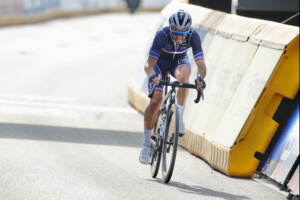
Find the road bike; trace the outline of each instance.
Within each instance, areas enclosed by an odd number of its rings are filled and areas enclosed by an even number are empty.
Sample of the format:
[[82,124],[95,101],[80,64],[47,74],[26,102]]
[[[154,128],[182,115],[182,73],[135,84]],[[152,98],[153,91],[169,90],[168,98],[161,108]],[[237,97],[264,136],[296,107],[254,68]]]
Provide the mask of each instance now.
[[[158,173],[160,165],[160,162],[162,162],[162,173],[163,181],[167,184],[170,180],[174,169],[177,151],[179,134],[178,132],[179,120],[178,111],[175,103],[176,101],[176,88],[180,87],[185,88],[196,89],[197,91],[197,97],[194,101],[195,103],[199,103],[201,96],[203,100],[203,93],[202,89],[201,89],[197,90],[196,83],[194,84],[184,83],[177,81],[171,82],[169,78],[165,80],[161,80],[159,84],[160,85],[164,86],[164,91],[163,100],[160,108],[158,112],[154,128],[151,135],[150,154],[150,166],[152,178],[156,177]],[[171,88],[168,92],[168,87],[169,85]]]

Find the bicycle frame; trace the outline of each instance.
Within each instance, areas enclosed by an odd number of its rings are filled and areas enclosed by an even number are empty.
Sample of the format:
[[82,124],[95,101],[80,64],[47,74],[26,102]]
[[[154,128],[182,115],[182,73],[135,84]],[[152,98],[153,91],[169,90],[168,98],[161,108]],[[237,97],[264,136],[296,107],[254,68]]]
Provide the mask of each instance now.
[[[162,116],[163,124],[163,129],[164,127],[163,133],[165,132],[165,129],[167,121],[167,117],[168,113],[167,112],[172,105],[176,102],[176,91],[175,86],[172,86],[170,91],[168,91],[168,85],[165,85],[164,89],[163,102],[162,104],[159,112],[163,112]],[[163,136],[165,135],[163,134],[160,131],[160,135]]]
[[[168,111],[171,105],[172,106],[175,102],[176,94],[176,90],[174,86],[172,87],[170,91],[168,91],[168,86],[166,85],[165,84],[164,89],[163,102],[158,112],[158,117],[162,112],[162,116],[161,120],[162,122],[159,131],[159,135],[157,136],[161,138],[160,139],[164,138],[166,130],[167,121]],[[156,149],[157,151],[159,147],[159,145],[153,140],[151,140],[151,142],[153,142]],[[169,102],[169,106],[168,104]]]

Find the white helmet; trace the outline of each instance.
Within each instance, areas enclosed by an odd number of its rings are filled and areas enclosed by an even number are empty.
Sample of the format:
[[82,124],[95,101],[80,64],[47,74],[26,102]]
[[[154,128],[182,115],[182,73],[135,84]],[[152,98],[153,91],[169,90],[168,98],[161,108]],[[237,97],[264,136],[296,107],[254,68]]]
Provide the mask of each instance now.
[[171,28],[182,31],[188,31],[192,23],[192,21],[191,17],[189,13],[183,10],[178,10],[178,11],[170,16],[169,20],[169,24],[171,27]]

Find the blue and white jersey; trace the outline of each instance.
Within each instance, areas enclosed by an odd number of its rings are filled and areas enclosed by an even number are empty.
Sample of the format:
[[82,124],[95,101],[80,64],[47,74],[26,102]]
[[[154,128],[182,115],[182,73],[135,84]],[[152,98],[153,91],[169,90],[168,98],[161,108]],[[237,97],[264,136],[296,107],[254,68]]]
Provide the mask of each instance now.
[[150,50],[149,56],[157,60],[163,59],[172,60],[176,60],[187,56],[187,50],[191,47],[193,48],[192,49],[195,61],[197,61],[203,59],[204,57],[201,45],[201,42],[199,34],[194,30],[191,28],[183,43],[177,48],[179,49],[175,49],[175,45],[171,37],[171,32],[169,28],[170,27],[165,27],[157,32]]

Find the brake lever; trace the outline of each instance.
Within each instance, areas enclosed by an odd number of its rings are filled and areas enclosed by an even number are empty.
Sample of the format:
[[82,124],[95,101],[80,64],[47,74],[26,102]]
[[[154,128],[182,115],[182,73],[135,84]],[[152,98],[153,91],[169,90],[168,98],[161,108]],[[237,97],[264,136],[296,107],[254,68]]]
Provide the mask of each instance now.
[[[197,96],[195,100],[194,101],[195,103],[199,103],[199,102],[202,96],[202,100],[204,100],[203,89],[202,88],[198,89],[200,90],[196,89],[197,91]],[[195,88],[197,88],[197,82],[195,79]]]

